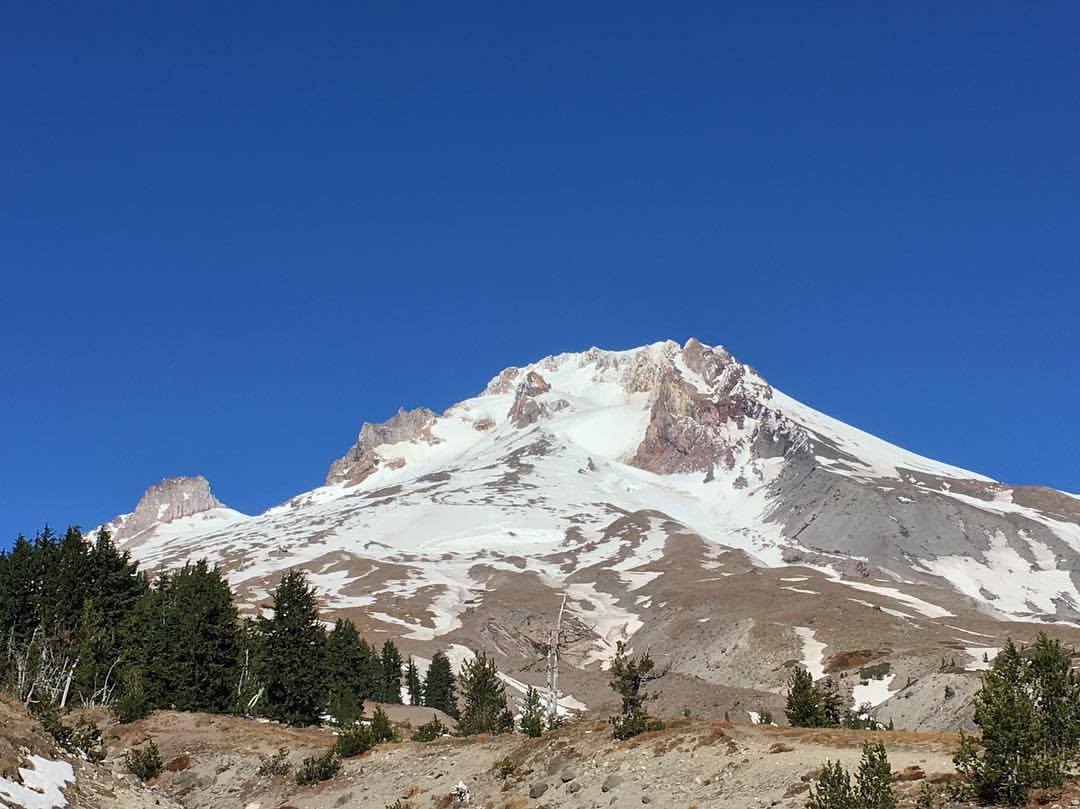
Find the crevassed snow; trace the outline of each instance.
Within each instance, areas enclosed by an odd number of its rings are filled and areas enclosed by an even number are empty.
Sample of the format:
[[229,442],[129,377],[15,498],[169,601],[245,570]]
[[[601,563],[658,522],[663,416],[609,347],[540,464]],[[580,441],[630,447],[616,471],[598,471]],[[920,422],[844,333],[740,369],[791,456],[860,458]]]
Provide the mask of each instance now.
[[76,780],[72,766],[66,762],[32,755],[27,758],[33,767],[27,768],[19,767],[19,773],[22,783],[0,777],[0,799],[22,809],[58,809],[67,805],[67,800],[62,791],[69,784]]
[[824,663],[824,651],[827,645],[816,640],[814,631],[807,627],[791,627],[800,638],[802,643],[802,663],[815,681],[825,676]]

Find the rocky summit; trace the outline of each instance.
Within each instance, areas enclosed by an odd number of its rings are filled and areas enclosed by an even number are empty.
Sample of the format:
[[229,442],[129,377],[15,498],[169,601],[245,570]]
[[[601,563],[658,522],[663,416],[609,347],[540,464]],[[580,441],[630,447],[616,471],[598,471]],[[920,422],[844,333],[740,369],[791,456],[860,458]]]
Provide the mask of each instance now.
[[225,569],[244,609],[257,610],[285,569],[307,569],[328,614],[352,617],[365,633],[392,637],[421,662],[443,648],[457,664],[481,648],[495,653],[512,688],[543,683],[541,651],[565,595],[564,707],[585,712],[611,699],[603,669],[618,640],[652,653],[668,670],[659,708],[675,712],[690,704],[703,714],[749,721],[764,708],[779,713],[790,666],[802,662],[816,678],[833,675],[851,706],[871,704],[879,720],[912,729],[965,727],[977,678],[1007,637],[1027,638],[1052,621],[1059,637],[1079,641],[1080,497],[1044,488],[1012,485],[914,454],[822,414],[786,395],[724,349],[689,340],[684,346],[668,341],[629,350],[562,354],[499,372],[481,393],[439,414],[421,407],[363,427],[356,443],[330,467],[325,484],[257,515],[243,515],[218,502],[204,478],[171,478],[149,489],[133,512],[112,522],[116,537],[147,569],[167,569],[204,556]]

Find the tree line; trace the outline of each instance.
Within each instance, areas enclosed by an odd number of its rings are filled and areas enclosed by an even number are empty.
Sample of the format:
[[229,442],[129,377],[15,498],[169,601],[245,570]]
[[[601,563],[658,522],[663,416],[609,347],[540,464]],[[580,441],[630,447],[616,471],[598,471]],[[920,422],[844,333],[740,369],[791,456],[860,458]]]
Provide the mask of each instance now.
[[[293,725],[312,725],[330,718],[344,725],[356,722],[365,700],[428,706],[456,719],[461,733],[499,732],[516,726],[494,660],[482,653],[464,663],[458,678],[445,652],[435,652],[423,677],[414,659],[404,660],[392,639],[377,646],[364,639],[351,621],[339,618],[329,630],[320,617],[316,592],[302,570],[288,570],[274,591],[267,615],[241,619],[225,576],[204,560],[149,578],[103,529],[91,539],[72,527],[62,537],[47,528],[30,541],[20,536],[11,550],[0,554],[0,684],[38,713],[80,705],[110,705],[122,720],[132,720],[160,708],[263,716]],[[524,701],[529,728],[543,719],[539,696],[531,692]]]

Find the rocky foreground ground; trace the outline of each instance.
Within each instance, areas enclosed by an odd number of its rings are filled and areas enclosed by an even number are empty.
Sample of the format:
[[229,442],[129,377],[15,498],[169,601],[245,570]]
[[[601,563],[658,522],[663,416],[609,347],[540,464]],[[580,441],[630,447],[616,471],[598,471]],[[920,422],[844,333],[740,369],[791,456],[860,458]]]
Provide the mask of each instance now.
[[[804,806],[819,767],[828,758],[855,769],[864,740],[881,739],[887,746],[901,808],[910,809],[923,782],[947,784],[954,775],[951,758],[959,737],[946,733],[876,732],[765,727],[697,719],[671,719],[664,729],[626,741],[612,740],[609,726],[599,719],[578,719],[536,740],[517,734],[495,737],[445,738],[429,743],[404,741],[382,745],[367,753],[345,760],[339,774],[315,786],[298,787],[291,774],[261,775],[260,764],[284,746],[292,766],[331,747],[335,734],[324,728],[299,729],[237,717],[164,711],[125,726],[101,716],[108,755],[100,765],[76,760],[57,751],[41,728],[15,703],[0,700],[0,776],[13,780],[30,755],[72,761],[77,782],[64,790],[70,806],[94,809],[335,809],[456,809],[460,807],[491,809],[626,809],[650,805],[664,809],[743,809]],[[126,771],[124,753],[152,739],[158,747],[166,769],[145,785]],[[1080,784],[1072,783],[1054,793],[1033,795],[1030,807],[1080,807]],[[23,805],[0,798],[5,809],[23,809]],[[406,709],[394,719],[414,721]],[[468,801],[457,800],[463,786]]]
[[[357,807],[408,809],[447,808],[459,805],[505,809],[573,807],[626,809],[646,805],[675,809],[803,806],[816,769],[828,758],[855,767],[865,738],[884,738],[898,779],[897,790],[912,800],[922,780],[948,780],[956,737],[949,734],[830,731],[734,725],[725,722],[684,719],[669,722],[666,729],[623,742],[612,740],[609,725],[599,720],[577,720],[536,740],[517,735],[464,739],[447,737],[431,743],[397,742],[345,761],[340,775],[315,787],[298,787],[289,776],[259,776],[260,759],[287,745],[293,765],[333,744],[332,732],[321,729],[298,730],[231,717],[160,712],[140,722],[113,728],[107,736],[111,751],[106,764],[119,768],[122,751],[149,738],[155,739],[167,768],[151,785],[166,806],[179,805],[193,809],[255,809]],[[468,804],[454,802],[456,785],[467,788]]]

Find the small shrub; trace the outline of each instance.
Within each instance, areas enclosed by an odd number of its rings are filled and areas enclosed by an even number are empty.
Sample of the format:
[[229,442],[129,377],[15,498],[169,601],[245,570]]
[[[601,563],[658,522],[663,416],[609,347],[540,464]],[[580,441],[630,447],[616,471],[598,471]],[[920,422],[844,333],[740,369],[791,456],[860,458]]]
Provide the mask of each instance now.
[[422,725],[412,734],[411,739],[417,742],[430,742],[447,734],[449,730],[438,718],[436,715],[431,721]]
[[918,794],[914,809],[939,809],[941,802],[941,797],[940,792],[934,785],[924,782]]
[[506,756],[496,761],[494,766],[494,770],[497,776],[501,780],[505,780],[514,776],[517,772],[517,767],[510,757]]
[[366,752],[374,747],[376,743],[372,730],[368,727],[363,725],[356,725],[342,732],[336,739],[333,750],[340,758],[349,758]]
[[257,775],[264,777],[268,777],[283,776],[287,775],[291,768],[288,758],[290,750],[286,747],[281,747],[274,755],[270,756],[260,755],[260,764],[257,770]]
[[95,723],[85,718],[80,718],[72,729],[70,738],[72,747],[70,751],[83,756],[89,761],[95,763],[101,763],[106,757],[106,751],[100,730]]
[[152,707],[146,694],[141,670],[134,668],[126,672],[122,682],[122,693],[113,708],[119,722],[126,724],[145,717],[150,713]]
[[332,749],[321,755],[305,758],[295,774],[295,782],[301,786],[311,785],[334,777],[341,770],[341,761]]
[[160,773],[163,767],[159,752],[154,742],[151,739],[145,748],[128,750],[124,759],[126,768],[143,782],[148,781]]
[[376,707],[370,725],[370,730],[374,743],[389,742],[396,740],[397,735],[395,730],[388,717],[381,707]]
[[773,714],[768,710],[760,707],[759,712],[759,720],[758,724],[765,725],[773,725]]

